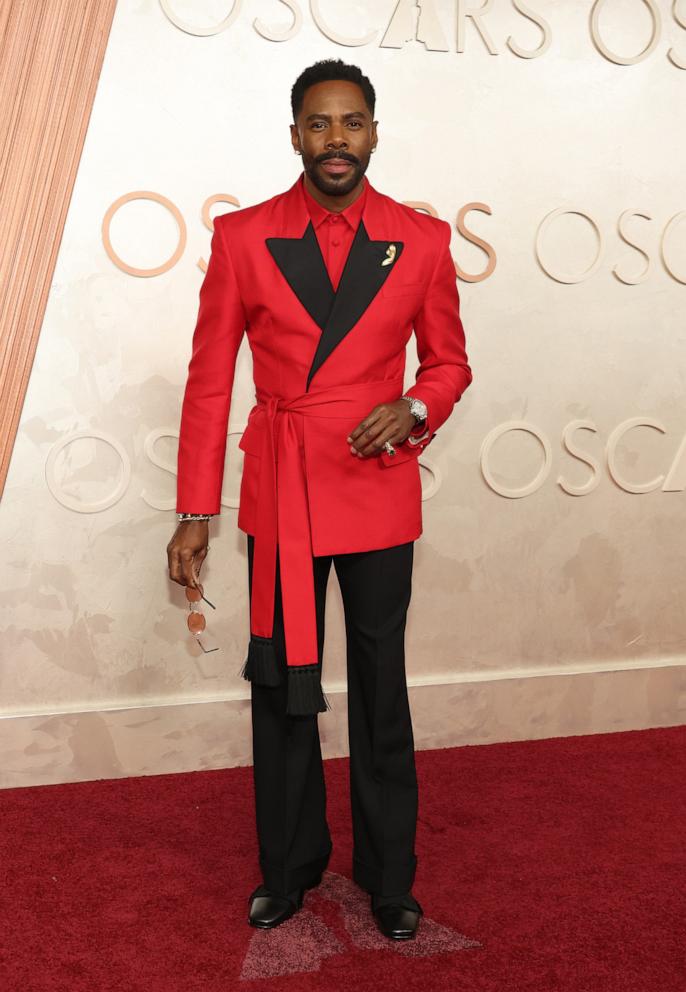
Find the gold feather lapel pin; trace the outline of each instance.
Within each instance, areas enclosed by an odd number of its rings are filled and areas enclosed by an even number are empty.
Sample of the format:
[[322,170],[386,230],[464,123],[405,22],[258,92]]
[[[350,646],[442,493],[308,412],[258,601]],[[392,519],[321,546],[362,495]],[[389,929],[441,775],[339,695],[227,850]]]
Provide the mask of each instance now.
[[386,257],[381,263],[382,266],[391,265],[394,261],[397,253],[397,249],[395,244],[390,244],[386,250]]

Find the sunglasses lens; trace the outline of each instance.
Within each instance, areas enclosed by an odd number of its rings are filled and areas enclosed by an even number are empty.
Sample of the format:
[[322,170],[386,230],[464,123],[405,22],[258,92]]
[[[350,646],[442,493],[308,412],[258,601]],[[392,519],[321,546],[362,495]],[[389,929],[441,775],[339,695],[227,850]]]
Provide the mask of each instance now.
[[200,590],[192,587],[186,586],[185,591],[186,597],[189,602],[198,602],[202,597]]
[[193,633],[198,633],[204,630],[206,626],[206,621],[203,614],[193,611],[188,615],[187,623],[189,630]]

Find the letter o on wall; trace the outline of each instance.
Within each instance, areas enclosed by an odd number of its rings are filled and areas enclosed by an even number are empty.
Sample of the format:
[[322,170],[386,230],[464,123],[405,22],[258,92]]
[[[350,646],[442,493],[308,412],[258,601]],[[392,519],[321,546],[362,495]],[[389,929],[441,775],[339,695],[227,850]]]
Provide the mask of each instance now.
[[[181,213],[172,201],[162,195],[153,191],[137,190],[123,195],[113,202],[104,215],[102,225],[102,237],[105,251],[117,267],[128,274],[141,277],[153,277],[164,273],[172,268],[182,256],[185,249],[187,236],[185,222]],[[179,227],[179,237],[176,249],[170,258],[159,266],[149,269],[142,269],[128,265],[114,250],[110,237],[110,230],[111,220],[121,206],[129,202],[141,199],[146,199],[159,203],[171,212]]]
[[[597,271],[601,261],[603,246],[600,229],[590,215],[573,207],[560,207],[550,212],[539,225],[535,240],[535,254],[542,269],[555,281],[566,284],[575,284],[587,279]],[[558,273],[553,272],[551,268],[544,263],[541,251],[541,245],[544,234],[556,218],[566,214],[574,214],[582,217],[590,223],[597,236],[598,247],[595,259],[586,270],[577,275]]]
[[206,37],[218,34],[229,28],[238,16],[240,12],[242,4],[242,0],[233,0],[230,11],[218,24],[208,27],[198,27],[187,22],[178,17],[172,9],[169,0],[159,0],[160,6],[162,10],[171,23],[184,32],[195,36]]
[[[512,420],[504,423],[491,430],[482,443],[480,455],[480,465],[483,477],[491,489],[498,494],[507,498],[521,498],[532,494],[542,486],[551,471],[551,446],[547,437],[533,425],[525,421]],[[497,440],[505,434],[515,430],[523,431],[533,435],[539,442],[544,452],[544,461],[537,475],[530,483],[518,488],[505,487],[495,480],[490,469],[489,460],[492,448]]]
[[[71,433],[57,442],[51,449],[46,460],[45,471],[46,482],[52,494],[59,503],[67,508],[80,513],[95,513],[107,509],[119,501],[129,486],[131,478],[131,465],[126,451],[117,440],[99,431],[89,429]],[[117,453],[120,459],[122,469],[119,480],[114,490],[99,500],[91,502],[83,501],[62,490],[55,476],[56,461],[61,451],[74,441],[81,438],[86,439],[100,440],[111,446]]]
[[657,45],[661,31],[661,21],[660,12],[654,0],[641,0],[647,8],[653,23],[653,29],[650,41],[646,47],[636,55],[631,57],[623,57],[611,51],[601,39],[599,25],[600,9],[607,0],[595,0],[591,15],[591,33],[593,42],[602,55],[611,62],[621,65],[630,65],[635,64],[648,57]]

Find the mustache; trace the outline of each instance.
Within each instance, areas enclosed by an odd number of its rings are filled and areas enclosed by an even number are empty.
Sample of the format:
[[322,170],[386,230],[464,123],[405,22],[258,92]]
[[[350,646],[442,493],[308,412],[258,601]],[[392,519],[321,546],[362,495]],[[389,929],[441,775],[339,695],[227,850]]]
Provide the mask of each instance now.
[[359,159],[354,155],[344,152],[331,152],[316,157],[314,161],[318,164],[332,159],[348,161],[354,164],[359,164]]

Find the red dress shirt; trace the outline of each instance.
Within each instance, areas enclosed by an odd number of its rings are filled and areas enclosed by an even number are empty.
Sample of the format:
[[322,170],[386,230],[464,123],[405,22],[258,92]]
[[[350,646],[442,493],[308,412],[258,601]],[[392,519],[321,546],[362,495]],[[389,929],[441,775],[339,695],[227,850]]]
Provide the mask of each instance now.
[[309,192],[303,181],[303,188],[306,202],[324,261],[334,289],[337,289],[344,266],[362,215],[367,192],[367,180],[364,176],[362,191],[354,202],[340,212],[334,212],[321,205]]

